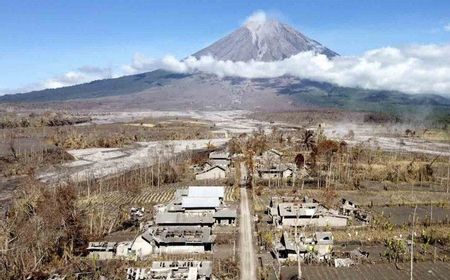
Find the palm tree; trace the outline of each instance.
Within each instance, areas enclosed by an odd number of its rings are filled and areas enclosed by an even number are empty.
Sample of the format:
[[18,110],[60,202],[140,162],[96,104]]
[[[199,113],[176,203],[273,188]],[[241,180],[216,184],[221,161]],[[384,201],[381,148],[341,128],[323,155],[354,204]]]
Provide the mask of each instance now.
[[312,150],[315,146],[314,131],[310,130],[306,130],[303,136],[301,141],[301,145],[305,147],[309,150]]

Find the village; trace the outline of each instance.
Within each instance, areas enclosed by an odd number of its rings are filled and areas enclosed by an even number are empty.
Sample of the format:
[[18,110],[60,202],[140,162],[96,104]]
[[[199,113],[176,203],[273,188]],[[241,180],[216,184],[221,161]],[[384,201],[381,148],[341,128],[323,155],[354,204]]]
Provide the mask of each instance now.
[[[40,140],[40,131],[29,147],[13,143],[8,151],[17,151],[21,166],[19,170],[12,154],[5,167],[4,177],[11,183],[22,182],[15,193],[19,199],[13,204],[1,204],[7,223],[2,226],[4,241],[24,243],[27,247],[12,247],[21,254],[6,255],[6,261],[20,267],[13,275],[18,271],[31,271],[42,259],[33,256],[42,254],[42,245],[59,257],[58,266],[48,267],[41,279],[63,280],[76,279],[116,279],[139,280],[162,279],[265,279],[270,280],[293,279],[375,279],[378,272],[383,271],[394,279],[409,279],[412,270],[416,279],[426,279],[429,274],[446,275],[448,268],[450,238],[448,234],[450,221],[448,143],[440,140],[440,130],[415,129],[415,133],[404,126],[389,126],[365,123],[364,119],[347,127],[335,122],[336,114],[308,116],[304,113],[256,114],[244,117],[236,112],[194,114],[187,116],[162,112],[157,117],[143,114],[93,117],[95,124],[60,128],[44,128],[48,136]],[[67,245],[58,250],[61,229]],[[7,177],[30,169],[30,176]],[[5,252],[9,251],[10,243],[1,243]],[[30,220],[30,208],[38,217]],[[54,142],[54,148],[48,149],[49,138]],[[60,221],[66,221],[67,226],[61,227]],[[113,137],[109,131],[118,131]],[[41,149],[35,147],[41,141]]]
[[[152,204],[150,209],[136,203],[129,209],[128,222],[134,230],[124,236],[111,234],[105,238],[89,242],[86,258],[101,262],[116,261],[127,263],[126,280],[175,279],[316,279],[312,275],[318,267],[345,274],[348,269],[405,262],[412,256],[425,262],[438,262],[448,258],[448,252],[435,241],[424,240],[426,235],[448,225],[449,210],[445,204],[446,198],[431,203],[430,211],[435,211],[435,218],[428,216],[428,211],[417,213],[410,203],[396,204],[404,210],[412,209],[397,226],[392,219],[393,212],[387,215],[383,212],[394,204],[392,194],[384,184],[379,191],[387,193],[368,197],[367,193],[378,192],[377,188],[368,189],[356,178],[362,170],[357,164],[364,157],[362,150],[358,151],[360,159],[349,158],[356,150],[345,142],[327,139],[320,124],[317,129],[304,131],[299,135],[298,131],[287,128],[283,130],[275,128],[268,132],[259,131],[233,136],[227,144],[206,149],[191,163],[186,171],[191,179],[185,184],[178,184],[170,198],[163,203]],[[397,182],[397,189],[409,195],[409,190],[402,190],[405,184]],[[432,177],[427,177],[427,184],[432,185]],[[366,163],[362,163],[363,169],[368,167]],[[449,193],[441,189],[445,197]],[[424,250],[428,245],[434,248]],[[415,196],[407,199],[418,200]],[[419,172],[422,177],[427,175]]]

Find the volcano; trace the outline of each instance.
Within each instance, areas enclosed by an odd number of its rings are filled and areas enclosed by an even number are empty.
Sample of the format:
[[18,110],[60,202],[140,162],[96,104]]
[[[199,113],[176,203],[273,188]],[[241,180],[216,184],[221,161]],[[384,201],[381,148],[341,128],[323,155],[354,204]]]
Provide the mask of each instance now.
[[[65,108],[79,108],[91,110],[111,109],[116,110],[144,109],[161,110],[220,110],[237,109],[252,110],[256,109],[278,111],[309,107],[339,108],[349,110],[382,111],[399,112],[403,111],[414,112],[420,111],[437,113],[448,116],[450,109],[450,98],[430,94],[412,95],[394,91],[378,90],[369,90],[357,88],[341,87],[330,83],[313,81],[290,76],[285,76],[274,78],[260,78],[254,79],[235,77],[219,77],[213,74],[199,72],[191,73],[176,73],[164,70],[156,70],[150,72],[110,79],[99,80],[88,83],[55,89],[50,89],[18,94],[0,96],[0,103],[49,103],[61,105]],[[287,25],[274,20],[250,21],[225,37],[197,52],[192,55],[197,58],[209,56],[222,61],[279,61],[303,52],[311,52],[332,58],[339,55],[335,52]]]
[[260,22],[252,21],[247,23],[240,28],[209,46],[192,55],[198,58],[202,56],[211,56],[218,60],[245,61],[255,60],[256,61],[273,61],[282,60],[298,53],[307,51],[311,51],[317,54],[323,54],[330,58],[339,54],[329,49],[318,42],[307,37],[289,26],[274,20]]

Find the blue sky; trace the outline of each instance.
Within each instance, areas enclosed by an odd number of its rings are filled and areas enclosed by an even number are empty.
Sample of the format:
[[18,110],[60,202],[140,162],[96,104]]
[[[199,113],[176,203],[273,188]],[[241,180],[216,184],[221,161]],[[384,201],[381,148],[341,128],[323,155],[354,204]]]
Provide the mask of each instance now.
[[450,22],[450,1],[401,1],[389,0],[367,1],[322,0],[306,1],[199,1],[94,1],[90,0],[64,1],[10,1],[0,0],[0,89],[21,88],[84,66],[93,66],[117,68],[130,62],[137,52],[156,59],[170,53],[181,59],[239,27],[250,14],[257,10],[263,10],[341,54],[348,55],[358,55],[367,50],[389,46],[399,47],[411,44],[441,44],[450,42],[450,32],[444,29]]

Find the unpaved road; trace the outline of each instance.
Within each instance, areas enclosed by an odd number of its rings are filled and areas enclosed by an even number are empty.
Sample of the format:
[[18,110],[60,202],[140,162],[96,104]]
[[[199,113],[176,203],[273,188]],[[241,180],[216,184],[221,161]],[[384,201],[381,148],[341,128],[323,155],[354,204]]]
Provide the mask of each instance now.
[[241,255],[240,253],[241,267],[241,279],[250,280],[256,280],[256,264],[254,246],[252,236],[253,229],[252,228],[252,218],[248,200],[247,189],[242,187],[240,191],[240,247]]

